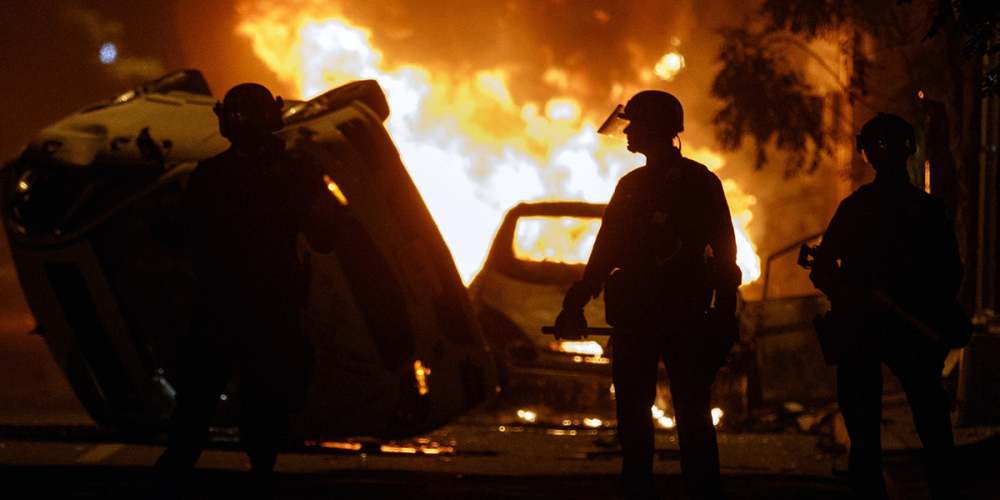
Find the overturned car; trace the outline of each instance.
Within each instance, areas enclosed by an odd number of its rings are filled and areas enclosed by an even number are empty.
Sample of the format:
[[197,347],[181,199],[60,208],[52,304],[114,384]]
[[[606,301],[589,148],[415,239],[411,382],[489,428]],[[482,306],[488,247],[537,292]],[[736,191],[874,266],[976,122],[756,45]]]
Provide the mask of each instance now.
[[[19,157],[5,164],[0,181],[2,219],[25,296],[51,353],[92,418],[101,425],[138,430],[162,430],[173,407],[171,364],[180,337],[187,331],[195,289],[190,259],[184,250],[165,245],[156,228],[157,214],[178,202],[196,163],[229,147],[211,110],[216,101],[199,71],[176,72],[74,114],[40,131]],[[383,124],[390,110],[378,83],[363,80],[339,87],[308,101],[287,101],[283,113],[284,128],[277,133],[291,151],[308,156],[323,168],[330,193],[347,206],[351,230],[328,255],[314,253],[300,240],[300,253],[310,261],[309,298],[301,323],[317,356],[304,408],[292,418],[295,435],[308,439],[362,435],[389,437],[412,435],[438,427],[487,398],[497,386],[494,365],[464,287],[441,235],[408,175]],[[215,417],[219,425],[231,424],[240,381],[233,379]]]

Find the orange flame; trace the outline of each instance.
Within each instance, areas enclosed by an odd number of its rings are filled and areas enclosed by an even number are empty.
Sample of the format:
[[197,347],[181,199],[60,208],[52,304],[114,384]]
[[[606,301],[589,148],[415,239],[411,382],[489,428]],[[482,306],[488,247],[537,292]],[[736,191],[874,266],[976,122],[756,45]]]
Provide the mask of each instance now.
[[667,81],[672,80],[676,74],[680,72],[685,66],[685,62],[684,57],[680,54],[675,52],[671,52],[664,55],[657,63],[654,68],[654,73],[660,78]]
[[561,218],[540,218],[522,218],[516,226],[514,252],[516,257],[523,260],[543,261],[547,260],[575,264],[585,264],[593,247],[600,224],[600,219],[589,220],[565,217]]
[[[482,265],[493,235],[507,209],[519,202],[560,199],[607,202],[620,176],[642,163],[642,156],[629,154],[620,142],[596,134],[602,116],[588,117],[576,100],[560,96],[544,102],[515,103],[508,89],[506,71],[498,69],[463,76],[435,73],[417,65],[389,64],[371,43],[371,31],[348,22],[333,3],[315,0],[275,3],[258,0],[240,4],[241,23],[237,31],[250,39],[256,55],[307,99],[355,79],[376,79],[384,89],[392,111],[386,125],[409,172],[449,246],[463,280],[468,283]],[[747,238],[742,236],[741,265],[746,283],[759,275],[759,263]],[[688,156],[720,169],[723,159],[709,151],[685,152]],[[744,232],[752,199],[745,197],[744,205],[733,212],[738,232]],[[586,260],[589,248],[573,258]],[[676,64],[672,58],[664,62],[666,69]],[[551,72],[545,78],[558,78],[558,74]],[[549,258],[561,259],[562,255],[549,254]],[[546,244],[543,238],[534,247]]]

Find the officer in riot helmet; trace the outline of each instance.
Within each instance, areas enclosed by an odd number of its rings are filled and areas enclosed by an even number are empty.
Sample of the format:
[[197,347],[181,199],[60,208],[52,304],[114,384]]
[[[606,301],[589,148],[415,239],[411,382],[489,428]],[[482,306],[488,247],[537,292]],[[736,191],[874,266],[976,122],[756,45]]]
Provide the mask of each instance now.
[[907,158],[916,151],[914,128],[902,118],[891,114],[879,113],[877,117],[867,122],[862,128],[860,133],[856,138],[856,149],[872,166],[878,174],[886,170],[892,170],[893,175],[900,176],[906,172]]
[[648,163],[621,177],[609,202],[583,278],[568,290],[556,326],[558,336],[574,340],[586,324],[582,308],[604,290],[607,322],[613,326],[612,366],[618,416],[618,434],[623,455],[622,484],[627,498],[657,498],[653,479],[654,427],[650,410],[655,401],[658,366],[661,358],[668,372],[681,450],[681,467],[685,490],[691,498],[723,498],[717,443],[711,415],[710,388],[738,336],[735,312],[741,273],[737,266],[735,234],[721,182],[705,166],[682,156],[678,134],[683,131],[683,110],[677,98],[666,92],[650,90],[637,93],[624,107],[620,106],[600,129],[606,135],[625,134],[630,152],[644,155]]
[[282,98],[274,98],[267,88],[251,82],[233,87],[215,107],[221,134],[231,142],[230,149],[200,162],[192,172],[182,202],[183,238],[189,247],[198,289],[189,328],[166,375],[177,390],[176,407],[170,421],[167,449],[156,463],[156,497],[177,498],[207,441],[209,426],[219,399],[235,371],[238,375],[240,407],[240,438],[251,460],[251,494],[268,499],[275,486],[274,466],[282,437],[290,431],[287,417],[303,405],[315,354],[299,325],[299,314],[306,305],[309,281],[308,259],[299,258],[298,235],[302,233],[313,251],[324,253],[332,250],[333,225],[342,208],[326,189],[322,168],[307,158],[285,151],[285,141],[273,134],[282,128]]
[[831,299],[831,311],[816,323],[826,362],[836,365],[839,403],[851,442],[849,453],[849,481],[852,494],[858,498],[887,498],[881,456],[882,362],[900,379],[913,413],[915,425],[924,447],[926,476],[934,499],[952,499],[958,494],[948,396],[940,378],[949,349],[965,345],[973,327],[955,298],[964,274],[956,238],[942,202],[911,184],[906,161],[916,148],[913,128],[900,116],[880,113],[863,126],[857,138],[857,150],[875,170],[875,179],[841,202],[819,246],[812,251],[810,280]]
[[246,83],[237,86],[229,91],[222,102],[217,102],[213,110],[219,120],[220,134],[239,147],[246,146],[248,142],[267,137],[283,127],[282,113],[283,101],[280,96],[275,98],[267,88],[261,85],[252,83]]

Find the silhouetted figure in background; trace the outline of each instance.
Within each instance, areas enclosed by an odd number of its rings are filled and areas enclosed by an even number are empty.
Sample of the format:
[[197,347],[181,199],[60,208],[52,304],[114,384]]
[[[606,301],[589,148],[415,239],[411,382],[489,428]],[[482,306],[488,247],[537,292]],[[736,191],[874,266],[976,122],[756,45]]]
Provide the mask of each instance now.
[[239,375],[241,412],[240,434],[252,466],[250,490],[252,496],[271,497],[275,483],[274,469],[280,438],[288,432],[288,415],[302,406],[315,355],[299,324],[300,311],[306,304],[308,289],[308,259],[300,260],[297,239],[302,232],[313,250],[322,253],[332,251],[331,227],[338,205],[326,190],[322,170],[309,162],[291,157],[285,150],[285,142],[272,133],[282,128],[282,98],[275,99],[265,87],[253,83],[235,86],[216,107],[221,134],[233,144],[227,151],[199,163],[190,176],[182,207],[183,233],[191,250],[198,289],[190,328],[182,343],[176,373],[170,379],[177,389],[175,410],[171,418],[167,449],[156,463],[157,496],[175,497],[189,476],[207,440],[209,424],[222,393],[235,370]]
[[674,140],[683,129],[683,111],[678,99],[664,91],[643,91],[633,97],[616,118],[629,121],[623,131],[628,140],[628,151],[645,155],[647,164],[623,176],[610,200],[582,281],[575,283],[567,293],[556,325],[559,336],[572,339],[574,328],[587,326],[581,309],[604,288],[607,322],[614,326],[612,357],[619,437],[623,456],[622,482],[627,498],[658,498],[653,480],[654,428],[651,409],[655,401],[658,365],[661,358],[667,370],[676,417],[683,479],[687,493],[693,499],[723,498],[716,437],[711,414],[710,392],[715,376],[738,337],[735,315],[737,289],[742,274],[736,264],[735,232],[720,180],[703,165],[683,157]]
[[841,202],[817,250],[810,277],[815,285],[828,296],[833,306],[825,325],[817,324],[828,361],[837,365],[838,401],[850,437],[849,478],[852,494],[859,498],[886,498],[881,451],[882,365],[883,361],[903,384],[924,449],[927,477],[935,499],[954,498],[957,492],[953,440],[948,398],[940,380],[948,349],[969,341],[956,339],[972,328],[955,300],[964,273],[956,239],[942,202],[910,184],[906,160],[915,150],[913,127],[896,115],[880,114],[865,124],[857,140],[857,148],[876,171],[876,179]]

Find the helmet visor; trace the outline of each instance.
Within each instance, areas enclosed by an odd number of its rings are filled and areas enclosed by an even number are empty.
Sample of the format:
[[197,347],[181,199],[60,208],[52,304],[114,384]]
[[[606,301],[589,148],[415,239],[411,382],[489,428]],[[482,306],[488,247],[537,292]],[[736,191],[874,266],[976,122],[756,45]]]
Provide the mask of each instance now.
[[597,132],[602,135],[623,140],[627,138],[624,133],[624,129],[630,124],[629,120],[623,118],[624,106],[619,104],[616,108],[600,127]]

